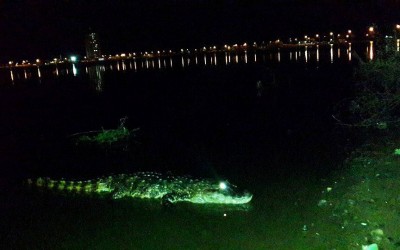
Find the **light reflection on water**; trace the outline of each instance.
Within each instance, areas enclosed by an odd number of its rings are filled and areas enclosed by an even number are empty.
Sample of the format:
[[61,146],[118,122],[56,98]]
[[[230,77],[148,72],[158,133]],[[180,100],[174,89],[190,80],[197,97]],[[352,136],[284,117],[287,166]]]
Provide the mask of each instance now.
[[308,60],[308,48],[309,47],[305,46],[305,61],[307,64]]
[[11,81],[14,82],[14,74],[12,70],[10,70]]
[[[76,68],[75,64],[71,65],[73,66],[73,75],[76,76],[77,76],[78,72],[77,68]],[[40,71],[38,67],[38,72],[40,78]]]
[[351,62],[352,58],[352,56],[351,47],[347,50],[348,58],[349,62]]
[[[218,66],[223,65],[228,66],[232,61],[236,64],[245,63],[243,64],[260,63],[285,63],[290,62],[311,64],[327,62],[332,64],[337,61],[344,62],[352,62],[352,45],[350,42],[346,48],[338,48],[332,44],[327,47],[317,45],[314,47],[304,46],[294,50],[279,50],[266,52],[260,51],[234,51],[216,52],[201,55],[197,54],[192,55],[188,54],[177,56],[156,57],[127,59],[110,63],[104,62],[103,68],[112,71],[128,71],[172,69],[176,67],[180,68],[195,67],[200,65],[207,66]],[[78,64],[65,65],[59,64],[53,66],[40,66],[22,69],[14,68],[10,69],[9,78],[11,82],[33,78],[41,78],[51,72],[56,77],[67,75],[79,76],[83,73],[87,75],[90,74],[88,67],[91,66],[85,66],[85,70],[81,71],[79,70],[81,66]],[[374,44],[372,41],[365,47],[364,58],[367,60],[373,60],[375,56],[375,51]],[[397,51],[399,51],[400,45],[400,40],[397,40]],[[199,56],[204,58],[199,60]],[[49,67],[50,71],[45,69]]]
[[373,41],[370,41],[370,44],[367,50],[368,52],[368,58],[369,60],[373,60],[374,58],[374,45]]
[[89,77],[90,81],[94,83],[96,91],[100,92],[103,90],[104,80],[103,82],[103,77],[105,69],[104,67],[98,65],[96,66],[91,66],[87,68],[88,70]]
[[281,62],[281,54],[279,49],[277,55],[278,62]]

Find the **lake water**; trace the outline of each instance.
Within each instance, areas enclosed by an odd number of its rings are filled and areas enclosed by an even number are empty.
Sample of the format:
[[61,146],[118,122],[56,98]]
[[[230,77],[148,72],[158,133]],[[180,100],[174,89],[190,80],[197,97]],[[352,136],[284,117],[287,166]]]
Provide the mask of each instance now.
[[[318,50],[246,53],[238,55],[217,54],[142,60],[126,60],[98,66],[86,67],[78,64],[68,69],[51,67],[38,69],[5,71],[0,72],[0,103],[1,195],[2,223],[0,235],[4,249],[300,249],[325,249],[327,242],[308,237],[303,228],[318,223],[319,218],[315,214],[321,191],[321,180],[338,168],[352,142],[350,136],[336,126],[332,118],[333,106],[341,100],[352,95],[351,79],[354,61],[348,48],[327,48]],[[166,209],[156,201],[128,200],[109,201],[105,199],[75,195],[65,195],[29,190],[21,184],[25,178],[43,176],[85,179],[116,173],[132,173],[139,171],[171,172],[175,174],[226,179],[252,192],[254,196],[250,208],[227,206],[182,204]],[[126,150],[78,149],[70,142],[69,135],[83,131],[117,128],[120,117],[128,117],[126,126],[132,129],[139,127],[138,143]],[[358,54],[369,56],[363,48]]]

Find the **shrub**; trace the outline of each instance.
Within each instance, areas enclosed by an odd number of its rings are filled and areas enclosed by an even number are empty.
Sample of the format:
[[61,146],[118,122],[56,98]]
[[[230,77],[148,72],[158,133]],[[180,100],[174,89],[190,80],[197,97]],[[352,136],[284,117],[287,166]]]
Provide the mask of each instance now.
[[367,63],[361,62],[355,71],[356,89],[355,97],[347,104],[349,116],[345,123],[340,117],[340,122],[351,126],[368,127],[373,127],[381,129],[385,129],[389,125],[393,126],[400,122],[400,54],[393,48],[386,48],[385,50],[379,51],[376,59]]

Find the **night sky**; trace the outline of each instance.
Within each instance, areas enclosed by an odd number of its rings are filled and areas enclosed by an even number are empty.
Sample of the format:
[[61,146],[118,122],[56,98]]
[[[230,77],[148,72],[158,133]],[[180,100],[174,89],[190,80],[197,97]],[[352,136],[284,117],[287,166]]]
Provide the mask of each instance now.
[[165,48],[178,49],[182,47],[192,48],[207,45],[242,42],[262,41],[279,37],[300,36],[306,34],[321,33],[331,31],[340,32],[350,28],[354,30],[361,29],[372,23],[396,23],[400,21],[400,0],[377,0],[373,1],[349,0],[318,0],[310,1],[276,0],[259,1],[253,0],[177,0],[171,1],[149,0],[28,0],[0,0],[0,62],[17,59],[52,58],[73,53],[84,54],[84,37],[90,29],[100,34],[103,52],[108,54]]

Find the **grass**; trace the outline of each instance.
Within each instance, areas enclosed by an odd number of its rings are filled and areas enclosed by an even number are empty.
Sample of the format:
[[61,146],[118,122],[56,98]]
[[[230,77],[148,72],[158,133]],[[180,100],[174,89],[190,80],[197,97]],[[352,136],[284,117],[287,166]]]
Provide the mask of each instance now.
[[400,232],[399,228],[400,222],[400,156],[393,154],[394,150],[400,143],[398,139],[385,140],[381,138],[370,139],[371,142],[353,152],[346,162],[344,168],[328,181],[323,189],[321,197],[325,202],[320,203],[320,211],[324,216],[318,215],[324,220],[316,223],[309,233],[312,242],[321,241],[329,242],[331,247],[346,246],[350,249],[361,249],[361,245],[368,245],[374,243],[378,244],[379,249],[400,249]]

